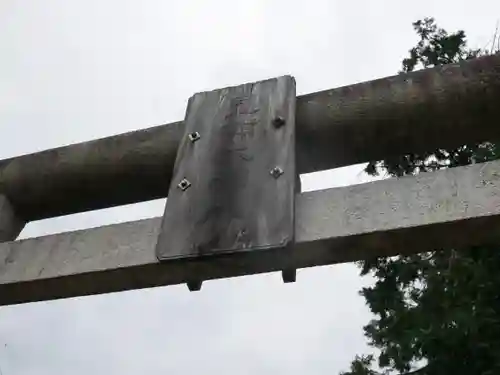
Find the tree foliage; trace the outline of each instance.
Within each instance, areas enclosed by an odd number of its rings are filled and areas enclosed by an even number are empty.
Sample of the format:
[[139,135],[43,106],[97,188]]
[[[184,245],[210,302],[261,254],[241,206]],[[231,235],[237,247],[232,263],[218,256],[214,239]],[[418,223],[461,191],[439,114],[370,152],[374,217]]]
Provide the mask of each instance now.
[[[365,288],[360,292],[375,317],[363,328],[371,346],[378,349],[377,355],[358,356],[352,361],[350,370],[343,375],[412,374],[425,375],[457,374],[484,375],[500,374],[500,246],[485,245],[467,249],[440,249],[415,255],[370,259],[360,263],[362,275],[372,274],[376,281],[374,286]],[[413,153],[394,158],[368,163],[367,172],[373,175],[383,171],[394,177],[488,161],[500,158],[500,151],[493,142],[472,144],[450,149],[439,149],[432,152],[417,154]],[[474,57],[486,52],[467,48],[465,32],[460,31],[450,34],[437,26],[433,18],[427,18],[412,24],[420,40],[402,63],[402,72],[456,62]]]

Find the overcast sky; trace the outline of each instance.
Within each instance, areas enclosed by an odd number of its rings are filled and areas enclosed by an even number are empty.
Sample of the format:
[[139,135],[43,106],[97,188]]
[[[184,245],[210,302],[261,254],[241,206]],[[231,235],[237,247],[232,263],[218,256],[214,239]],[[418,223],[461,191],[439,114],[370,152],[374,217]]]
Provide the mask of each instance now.
[[[196,92],[288,74],[296,77],[298,94],[350,84],[397,73],[402,59],[417,40],[410,23],[425,16],[433,16],[447,30],[465,29],[472,47],[484,47],[491,38],[500,17],[500,2],[491,0],[366,1],[293,1],[188,1],[0,0],[0,159],[183,119],[187,99]],[[296,284],[282,284],[279,273],[207,282],[200,293],[189,293],[185,286],[171,287],[0,308],[0,370],[3,375],[36,375],[227,374],[334,374],[347,367],[355,354],[369,352],[361,330],[371,317],[357,291],[371,280],[360,279],[353,264],[300,270]],[[31,223],[23,233],[24,237],[161,215],[165,200]],[[306,176],[302,185],[307,190],[364,182],[362,166]]]

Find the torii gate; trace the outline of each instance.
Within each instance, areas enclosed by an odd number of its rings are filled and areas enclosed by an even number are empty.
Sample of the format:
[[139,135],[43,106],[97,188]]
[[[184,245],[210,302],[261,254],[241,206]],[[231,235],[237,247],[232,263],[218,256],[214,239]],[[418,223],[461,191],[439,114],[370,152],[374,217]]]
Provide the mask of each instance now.
[[[477,142],[500,139],[500,54],[296,97],[294,78],[287,76],[193,95],[183,121],[0,161],[0,305],[13,304],[184,283],[193,291],[201,288],[202,281],[281,270],[285,282],[295,281],[295,269],[358,260],[369,257],[413,253],[444,247],[460,247],[489,242],[500,243],[500,161],[486,163],[353,186],[300,193],[297,175],[401,154]],[[164,218],[154,218],[16,241],[17,236],[28,221],[166,197],[168,197]]]

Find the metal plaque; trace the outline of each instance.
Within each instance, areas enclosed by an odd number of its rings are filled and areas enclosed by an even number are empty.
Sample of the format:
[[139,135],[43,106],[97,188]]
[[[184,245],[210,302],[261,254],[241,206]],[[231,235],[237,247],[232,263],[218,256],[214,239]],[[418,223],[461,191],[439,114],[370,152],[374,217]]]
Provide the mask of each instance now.
[[285,247],[294,241],[294,202],[296,181],[295,158],[295,81],[290,75],[259,82],[195,94],[189,101],[185,119],[185,133],[178,150],[171,184],[156,250],[158,259],[162,261],[172,259],[186,258]]

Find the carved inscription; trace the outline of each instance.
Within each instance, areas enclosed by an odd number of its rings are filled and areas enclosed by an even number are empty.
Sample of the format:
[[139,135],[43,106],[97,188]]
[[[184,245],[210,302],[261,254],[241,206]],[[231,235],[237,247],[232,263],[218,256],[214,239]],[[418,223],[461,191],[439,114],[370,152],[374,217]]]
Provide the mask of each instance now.
[[[158,259],[163,260],[175,258],[221,254],[244,250],[282,247],[286,242],[293,240],[293,207],[295,186],[294,145],[295,84],[293,78],[287,76],[254,83],[196,94],[190,102],[185,121],[186,135],[197,132],[202,136],[195,142],[188,141],[178,150],[174,180],[179,181],[186,177],[192,185],[184,191],[171,185],[157,248]],[[272,122],[277,113],[287,118],[287,126],[277,130]],[[285,172],[278,180],[268,173],[274,166],[280,166]]]
[[[213,249],[216,244],[221,244],[219,233],[226,230],[228,240],[232,238],[231,242],[224,245],[229,248],[245,248],[251,246],[251,231],[247,226],[243,217],[244,211],[240,205],[241,195],[249,181],[250,167],[249,163],[254,159],[252,143],[255,139],[256,127],[259,122],[258,118],[259,108],[251,106],[251,99],[245,96],[230,97],[228,112],[224,117],[224,122],[219,133],[221,144],[225,145],[217,155],[214,162],[218,167],[211,179],[210,188],[211,194],[210,206],[198,221],[198,225],[205,223],[216,223],[217,227],[212,227],[211,232],[204,236],[205,241],[194,245],[200,254],[204,254],[208,249]],[[228,207],[227,202],[233,202]]]
[[230,110],[229,116],[226,116],[226,121],[230,121],[233,123],[228,125],[234,127],[235,131],[232,141],[232,145],[231,150],[235,151],[242,160],[249,161],[254,157],[252,155],[251,142],[254,138],[255,132],[255,127],[258,123],[258,113],[260,109],[255,107],[250,106],[250,97],[237,97],[231,99]]

